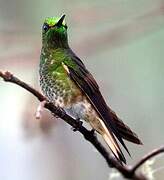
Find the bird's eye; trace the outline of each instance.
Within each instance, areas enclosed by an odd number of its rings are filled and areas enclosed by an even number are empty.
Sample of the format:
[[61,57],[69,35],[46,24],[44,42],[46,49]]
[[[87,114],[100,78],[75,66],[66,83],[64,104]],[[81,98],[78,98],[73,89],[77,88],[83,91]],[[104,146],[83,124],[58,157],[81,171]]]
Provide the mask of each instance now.
[[43,29],[45,32],[48,31],[49,27],[47,24],[44,24],[43,27]]

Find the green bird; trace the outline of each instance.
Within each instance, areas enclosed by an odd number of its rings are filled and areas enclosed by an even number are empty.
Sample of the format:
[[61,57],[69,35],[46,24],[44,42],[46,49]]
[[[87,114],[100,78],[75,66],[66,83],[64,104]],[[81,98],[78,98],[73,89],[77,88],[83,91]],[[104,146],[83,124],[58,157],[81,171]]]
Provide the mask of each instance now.
[[63,108],[71,116],[75,118],[84,120],[90,124],[93,129],[99,133],[107,144],[114,155],[120,162],[126,163],[126,160],[118,143],[119,142],[126,150],[129,154],[129,152],[123,140],[124,139],[137,144],[142,144],[136,134],[126,125],[118,118],[114,111],[111,110],[106,103],[100,91],[99,87],[97,83],[82,61],[78,57],[71,49],[68,43],[67,30],[67,26],[65,22],[65,14],[61,18],[57,17],[50,17],[45,19],[42,29],[42,47],[40,59],[40,67],[39,71],[40,77],[40,82],[41,88],[45,96],[57,106]]

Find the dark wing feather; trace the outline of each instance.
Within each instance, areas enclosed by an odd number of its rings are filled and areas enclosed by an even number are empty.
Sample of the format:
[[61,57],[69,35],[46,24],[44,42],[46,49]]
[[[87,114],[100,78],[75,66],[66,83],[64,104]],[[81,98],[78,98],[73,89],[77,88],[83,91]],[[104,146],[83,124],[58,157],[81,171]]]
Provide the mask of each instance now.
[[76,66],[72,67],[69,63],[65,62],[69,70],[69,74],[71,78],[81,89],[87,96],[93,106],[98,114],[105,124],[109,131],[113,132],[114,134],[126,150],[129,154],[130,156],[130,154],[122,138],[117,129],[116,125],[111,116],[107,105],[102,95],[96,82],[93,77],[86,68],[82,61],[72,53],[71,52],[71,56],[74,63],[75,61]]
[[113,111],[109,108],[112,118],[115,122],[117,129],[122,138],[127,140],[136,144],[142,144],[142,143],[138,137],[127,125],[123,123],[123,121],[119,118],[118,117],[114,111]]

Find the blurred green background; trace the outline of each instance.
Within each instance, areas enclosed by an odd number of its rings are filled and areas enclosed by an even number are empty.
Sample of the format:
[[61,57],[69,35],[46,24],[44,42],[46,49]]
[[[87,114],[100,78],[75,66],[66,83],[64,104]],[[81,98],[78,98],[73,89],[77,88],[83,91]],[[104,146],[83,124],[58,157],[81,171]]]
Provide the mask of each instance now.
[[[65,13],[68,26],[69,41],[73,49],[85,63],[97,80],[100,86],[105,99],[118,114],[139,136],[143,140],[144,146],[138,146],[128,143],[127,144],[132,155],[130,159],[126,153],[128,164],[134,164],[141,156],[164,143],[164,85],[163,81],[164,75],[164,0],[107,0],[97,0],[93,1],[85,0],[49,0],[45,1],[41,0],[30,0],[26,1],[20,0],[0,0],[0,70],[9,70],[25,81],[39,89],[38,82],[38,67],[41,44],[41,27],[45,17],[50,16],[59,16]],[[55,120],[49,112],[45,111],[42,120],[36,120],[34,116],[38,102],[33,96],[19,87],[14,85],[5,83],[0,79],[0,179],[7,180],[78,180],[87,180],[96,179],[107,180],[111,171],[107,166],[104,160],[94,149],[78,132],[74,133],[70,129],[62,120]],[[153,166],[154,169],[161,167],[164,162],[164,158],[158,158]],[[155,179],[163,179],[164,173],[162,170],[154,174]]]

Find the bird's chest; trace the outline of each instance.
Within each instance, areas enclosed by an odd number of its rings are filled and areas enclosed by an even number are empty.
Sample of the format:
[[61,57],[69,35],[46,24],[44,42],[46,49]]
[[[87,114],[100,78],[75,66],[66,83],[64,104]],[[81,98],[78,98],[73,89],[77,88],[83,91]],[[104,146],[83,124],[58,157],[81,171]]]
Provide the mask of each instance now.
[[63,81],[56,77],[51,75],[50,73],[44,74],[45,73],[40,73],[40,85],[44,95],[51,101],[56,105],[62,107],[64,106],[65,99],[69,92],[64,88],[64,81]]
[[70,78],[62,67],[63,66],[59,66],[50,71],[50,67],[51,63],[53,60],[47,60],[45,63],[40,66],[39,75],[40,73],[40,82],[41,88],[45,96],[57,106],[64,107],[69,107],[76,102],[80,100],[82,95],[81,91]]
[[52,81],[51,77],[47,76],[42,76],[40,79],[41,90],[42,89],[44,95],[52,102],[57,106],[63,107],[64,105],[64,101],[66,94],[66,92],[62,86],[58,84],[58,80],[54,80],[54,78]]

